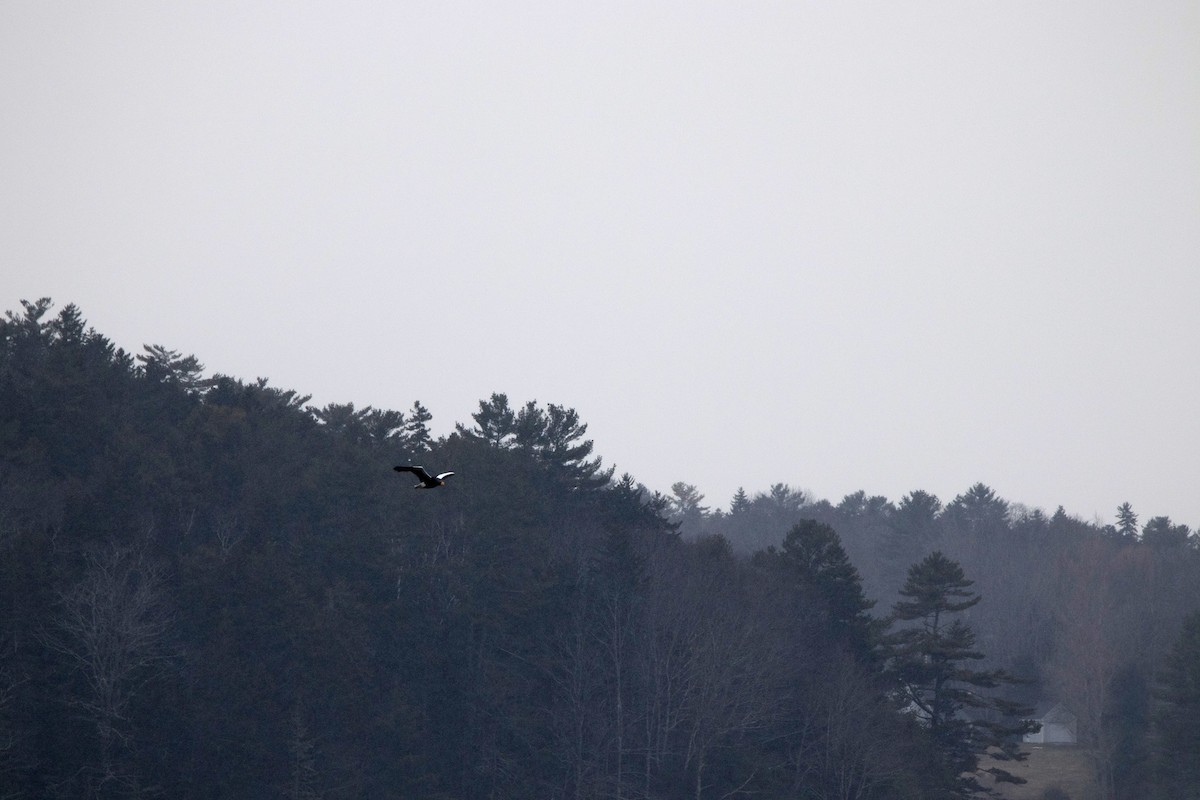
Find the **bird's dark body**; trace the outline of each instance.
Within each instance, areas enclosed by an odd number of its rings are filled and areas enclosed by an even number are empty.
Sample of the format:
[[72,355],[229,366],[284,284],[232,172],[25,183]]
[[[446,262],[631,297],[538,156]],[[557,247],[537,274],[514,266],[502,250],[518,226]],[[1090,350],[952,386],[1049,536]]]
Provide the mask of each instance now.
[[445,485],[445,479],[454,474],[453,472],[449,472],[441,473],[435,476],[431,475],[421,466],[398,465],[394,467],[394,471],[412,473],[419,479],[420,483],[416,484],[413,488],[420,489],[426,489],[437,488]]

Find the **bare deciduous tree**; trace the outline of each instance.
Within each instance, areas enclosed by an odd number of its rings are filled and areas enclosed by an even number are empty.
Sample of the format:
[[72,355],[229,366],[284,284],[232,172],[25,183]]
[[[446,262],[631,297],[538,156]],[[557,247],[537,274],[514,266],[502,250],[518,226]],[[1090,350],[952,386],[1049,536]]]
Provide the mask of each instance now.
[[[1132,628],[1121,618],[1122,608],[1110,585],[1113,567],[1110,555],[1100,541],[1078,549],[1073,558],[1064,565],[1065,583],[1071,587],[1063,602],[1058,648],[1048,668],[1051,679],[1063,700],[1079,717],[1079,738],[1093,756],[1095,771],[1102,798],[1113,797],[1113,742],[1105,725],[1104,717],[1109,705],[1111,684],[1127,655],[1129,637],[1119,636]],[[1094,580],[1095,575],[1109,575],[1110,581]]]
[[139,688],[152,678],[169,657],[167,639],[172,617],[164,604],[162,567],[135,546],[113,544],[86,557],[87,567],[78,583],[60,592],[60,612],[53,628],[43,635],[47,645],[67,658],[83,677],[87,692],[72,699],[95,727],[98,747],[97,763],[89,787],[90,796],[105,796],[110,785],[136,786],[136,775],[122,757],[122,747],[128,743],[130,728],[127,711]]
[[715,751],[767,726],[776,714],[785,652],[776,631],[772,630],[769,613],[745,612],[756,600],[749,585],[737,588],[736,563],[723,539],[706,543],[692,585],[688,587],[691,613],[685,617],[686,660],[681,677],[683,681],[682,728],[684,735],[684,765],[693,779],[693,798],[700,800],[705,796],[707,772]]

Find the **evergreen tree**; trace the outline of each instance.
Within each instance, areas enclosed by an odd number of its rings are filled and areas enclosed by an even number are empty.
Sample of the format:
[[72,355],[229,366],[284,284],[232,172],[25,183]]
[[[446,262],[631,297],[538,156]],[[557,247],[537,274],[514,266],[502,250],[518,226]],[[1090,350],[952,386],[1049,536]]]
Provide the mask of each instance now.
[[977,483],[966,492],[958,496],[946,507],[945,514],[949,521],[964,532],[975,534],[994,534],[1002,532],[1008,528],[1009,503],[998,496],[991,488],[982,483]]
[[1121,541],[1130,542],[1136,541],[1138,534],[1138,516],[1133,510],[1129,502],[1125,502],[1118,507],[1117,512],[1117,522],[1116,531]]
[[708,507],[703,505],[704,496],[696,486],[680,481],[672,484],[670,501],[671,515],[671,520],[679,525],[685,535],[694,536],[701,534],[704,520],[709,511]]
[[1154,720],[1154,730],[1157,747],[1155,778],[1157,796],[1163,800],[1197,800],[1200,796],[1200,612],[1195,612],[1185,619],[1180,635],[1167,658],[1160,676]]
[[614,469],[602,470],[600,458],[590,458],[594,449],[594,441],[584,438],[588,425],[581,422],[577,410],[550,403],[545,412],[545,428],[539,448],[539,454],[542,460],[564,479],[567,485],[574,489],[596,489],[609,485]]
[[1145,525],[1142,531],[1142,541],[1151,546],[1163,548],[1179,548],[1187,545],[1191,532],[1187,525],[1174,525],[1168,516],[1156,516]]
[[796,512],[807,503],[808,499],[803,491],[797,490],[783,483],[776,483],[771,486],[769,491],[766,495],[762,496],[763,502],[767,503],[774,513],[781,518]]
[[[925,722],[943,767],[939,777],[944,797],[967,797],[986,791],[977,778],[980,756],[987,752],[1000,760],[1023,760],[1017,744],[1021,735],[1038,727],[1026,719],[1031,710],[980,692],[1016,681],[1003,670],[973,671],[968,664],[985,656],[975,648],[976,634],[960,619],[950,617],[978,605],[982,597],[974,592],[960,565],[936,551],[910,568],[907,581],[900,592],[902,599],[893,606],[892,621],[904,625],[887,637],[891,669],[906,704]],[[994,767],[987,770],[999,781],[1023,782],[1005,770]],[[991,711],[999,720],[984,715]]]
[[878,624],[868,613],[875,604],[864,596],[860,576],[841,545],[837,532],[830,526],[814,520],[802,520],[789,531],[784,540],[779,555],[779,562],[786,575],[815,592],[824,607],[831,639],[842,642],[853,655],[865,664],[872,663]]
[[514,412],[509,405],[507,395],[493,393],[488,401],[479,401],[480,410],[472,415],[476,423],[474,429],[456,423],[456,433],[468,439],[481,440],[494,447],[517,450],[526,455],[533,455],[561,485],[571,489],[599,489],[609,485],[614,469],[602,470],[600,458],[590,459],[595,443],[584,438],[587,428],[575,410],[551,403],[544,408],[529,400],[519,411]]
[[1150,694],[1149,683],[1138,664],[1127,664],[1110,680],[1108,704],[1104,717],[1109,739],[1112,743],[1111,770],[1113,787],[1118,797],[1136,797],[1146,795],[1149,745],[1148,741]]
[[432,420],[432,413],[418,401],[414,401],[413,407],[409,413],[404,430],[407,449],[414,455],[420,455],[429,451],[432,445],[432,438],[427,424]]
[[937,496],[921,490],[915,490],[902,498],[896,509],[893,519],[893,526],[901,547],[910,551],[920,551],[934,544],[938,535],[937,526],[937,518],[941,510],[941,503]]
[[751,502],[743,487],[739,487],[732,499],[730,507],[730,515],[740,515],[749,511],[751,506]]
[[509,405],[507,394],[493,393],[487,401],[479,400],[479,410],[471,415],[475,422],[475,428],[468,428],[460,423],[456,423],[456,430],[462,435],[481,439],[496,448],[507,444],[515,432],[516,415]]
[[922,558],[936,546],[939,535],[938,516],[941,510],[941,502],[936,496],[921,490],[915,490],[901,499],[890,519],[889,529],[885,534],[880,549],[884,581],[890,592],[897,590],[902,583],[908,567]]
[[138,356],[137,360],[142,362],[144,375],[152,381],[170,383],[180,386],[189,392],[199,392],[211,385],[211,381],[202,380],[203,366],[194,355],[183,356],[177,351],[171,350],[159,345],[144,345],[145,355]]
[[547,420],[546,414],[537,404],[535,400],[530,400],[520,410],[516,412],[513,430],[512,446],[526,453],[532,454],[538,451],[542,444],[546,433]]
[[400,439],[405,423],[402,412],[375,409],[369,406],[362,409],[356,409],[353,403],[341,404],[331,403],[322,408],[309,408],[310,414],[324,425],[326,429],[343,437],[351,443],[365,447],[376,447],[392,445]]

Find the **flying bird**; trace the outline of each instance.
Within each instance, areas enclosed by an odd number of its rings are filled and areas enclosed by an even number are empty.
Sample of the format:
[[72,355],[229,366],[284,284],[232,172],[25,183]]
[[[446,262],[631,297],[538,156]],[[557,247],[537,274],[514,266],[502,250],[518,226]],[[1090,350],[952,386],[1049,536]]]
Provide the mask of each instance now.
[[455,474],[454,472],[447,472],[441,473],[435,476],[431,476],[422,466],[413,466],[399,465],[394,467],[395,471],[412,473],[421,481],[413,487],[419,489],[430,489],[445,485],[445,479]]

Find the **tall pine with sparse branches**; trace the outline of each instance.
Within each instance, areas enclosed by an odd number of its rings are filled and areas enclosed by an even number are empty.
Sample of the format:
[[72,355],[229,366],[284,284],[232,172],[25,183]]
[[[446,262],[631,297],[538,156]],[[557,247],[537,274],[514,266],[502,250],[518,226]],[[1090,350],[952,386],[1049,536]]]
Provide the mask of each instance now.
[[941,798],[969,797],[990,792],[980,781],[981,772],[988,772],[999,782],[1024,782],[997,765],[981,770],[981,757],[988,754],[998,761],[1024,760],[1019,748],[1020,735],[1038,729],[1027,718],[1032,711],[989,692],[1018,680],[1003,670],[973,670],[968,665],[985,657],[975,646],[977,637],[968,625],[956,616],[982,601],[959,565],[938,550],[911,567],[890,619],[896,629],[886,637],[890,670],[906,707],[925,724],[940,762]]

